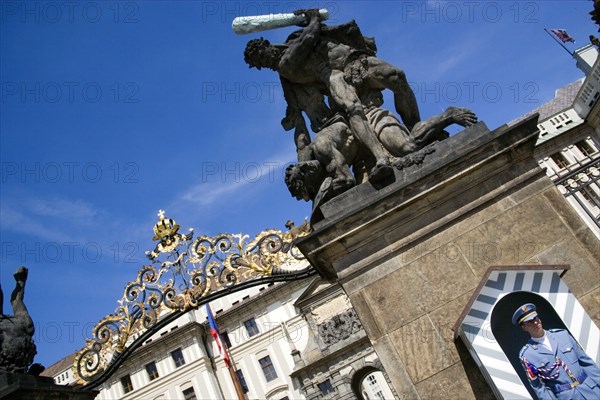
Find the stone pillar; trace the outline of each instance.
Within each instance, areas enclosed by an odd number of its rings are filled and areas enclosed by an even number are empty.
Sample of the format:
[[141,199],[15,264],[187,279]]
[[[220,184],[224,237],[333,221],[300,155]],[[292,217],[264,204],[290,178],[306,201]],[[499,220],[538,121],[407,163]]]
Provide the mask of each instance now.
[[532,156],[537,136],[537,114],[510,128],[505,125],[491,132],[480,123],[438,144],[434,153],[427,155],[422,163],[396,171],[395,181],[377,190],[369,184],[360,185],[321,206],[325,219],[315,225],[312,233],[298,242],[298,247],[323,276],[339,282],[347,294],[400,398],[493,398],[491,391],[461,343],[454,343],[451,329],[487,268],[492,265],[533,263],[538,264],[571,264],[572,270],[564,278],[578,297],[599,291],[600,243],[574,213]]

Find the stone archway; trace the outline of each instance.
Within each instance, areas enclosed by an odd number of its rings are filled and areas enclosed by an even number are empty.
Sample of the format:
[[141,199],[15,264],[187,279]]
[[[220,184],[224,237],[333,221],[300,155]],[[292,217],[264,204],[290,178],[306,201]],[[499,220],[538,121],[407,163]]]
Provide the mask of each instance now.
[[359,370],[352,376],[351,387],[353,392],[357,399],[362,400],[384,400],[398,398],[394,394],[388,379],[382,369],[377,368],[371,365],[367,365]]

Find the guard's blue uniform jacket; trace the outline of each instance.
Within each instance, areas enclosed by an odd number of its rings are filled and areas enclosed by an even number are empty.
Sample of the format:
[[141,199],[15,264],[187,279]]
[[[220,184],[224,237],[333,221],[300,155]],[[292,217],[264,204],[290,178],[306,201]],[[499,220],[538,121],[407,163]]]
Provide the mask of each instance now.
[[600,399],[600,369],[566,330],[558,329],[552,329],[544,332],[548,335],[552,348],[552,352],[544,346],[530,339],[528,343],[521,349],[519,357],[531,385],[540,399],[555,399],[564,400],[577,399],[596,400]]

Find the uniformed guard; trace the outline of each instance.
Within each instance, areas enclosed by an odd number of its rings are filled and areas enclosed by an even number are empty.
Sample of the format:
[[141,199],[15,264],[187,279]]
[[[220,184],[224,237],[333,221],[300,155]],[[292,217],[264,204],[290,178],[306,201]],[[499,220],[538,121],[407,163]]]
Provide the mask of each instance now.
[[551,399],[600,399],[600,369],[592,359],[587,355],[568,331],[561,329],[544,330],[535,305],[527,303],[518,308],[513,314],[512,323],[521,327],[530,337],[528,343],[520,350],[519,357],[531,385],[540,400]]

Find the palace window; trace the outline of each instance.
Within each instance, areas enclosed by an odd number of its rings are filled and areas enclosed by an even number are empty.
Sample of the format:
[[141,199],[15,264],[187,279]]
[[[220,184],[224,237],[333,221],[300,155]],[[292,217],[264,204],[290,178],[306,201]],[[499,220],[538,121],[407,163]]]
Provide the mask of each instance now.
[[175,363],[175,367],[179,367],[185,364],[185,360],[181,348],[179,348],[170,353]]
[[133,387],[130,375],[125,375],[120,379],[124,392],[127,393],[131,392],[133,389]]
[[150,380],[151,381],[159,377],[158,371],[156,366],[155,362],[151,362],[145,366],[146,371]]
[[370,385],[376,399],[380,400],[384,400],[383,392],[380,389],[380,387],[374,374],[372,374],[367,377],[368,384]]
[[277,378],[277,374],[269,355],[259,360],[261,367],[265,377],[266,381],[269,382]]
[[584,156],[588,157],[597,152],[586,140],[582,140],[576,144],[577,147],[581,152]]
[[559,168],[560,169],[566,168],[569,164],[568,160],[562,155],[563,154],[559,152],[555,154],[551,156],[551,157],[556,164]]
[[373,386],[377,384],[377,381],[375,376],[373,375],[369,375],[368,378],[368,383]]
[[328,396],[327,395],[335,392],[335,390],[332,385],[330,380],[328,379],[321,383],[320,383],[317,385],[319,389],[324,396]]
[[182,391],[185,400],[197,400],[193,387],[191,387],[189,388]]
[[231,348],[232,346],[231,341],[230,339],[227,331],[223,331],[222,333],[221,331],[221,337],[228,348]]
[[244,393],[246,393],[250,390],[249,389],[245,380],[245,378],[241,369],[239,369],[235,371],[239,382]]
[[597,195],[592,188],[588,187],[583,187],[579,192],[586,201],[593,207],[600,207],[600,196]]
[[248,333],[249,337],[253,337],[259,333],[259,331],[258,327],[254,318],[252,318],[244,322],[244,325]]

